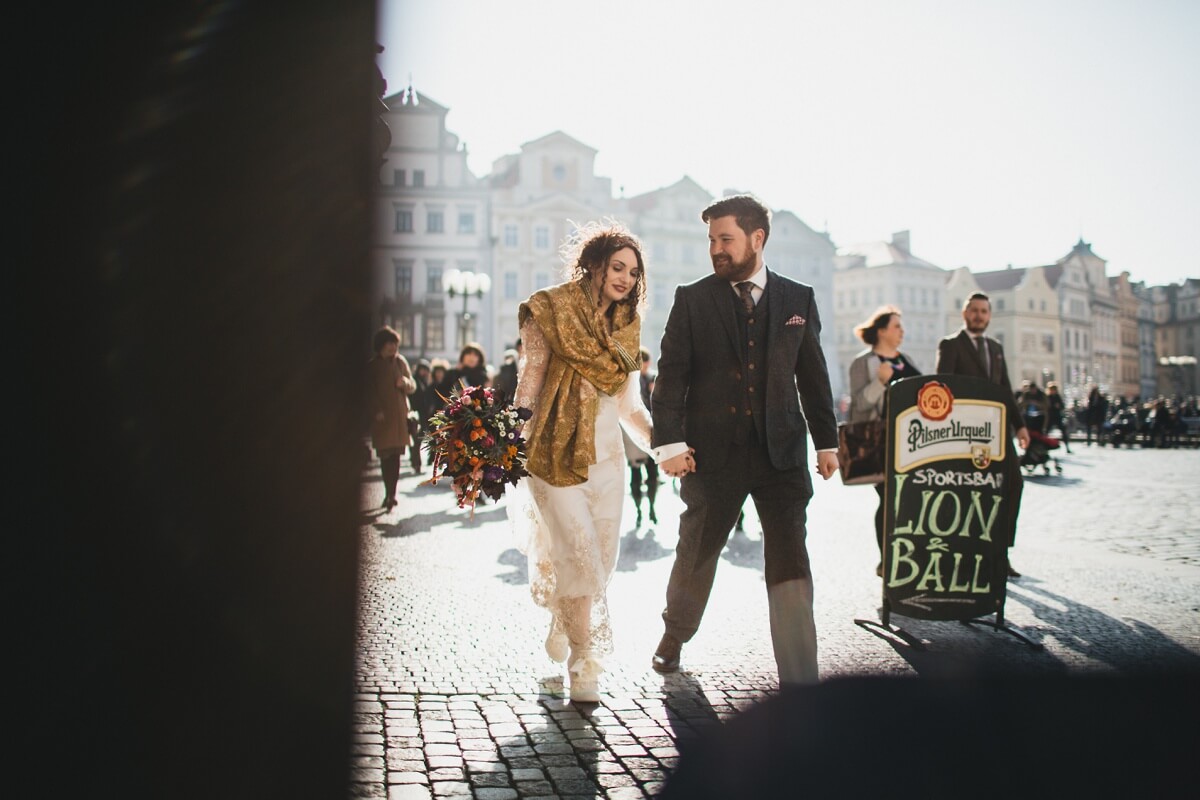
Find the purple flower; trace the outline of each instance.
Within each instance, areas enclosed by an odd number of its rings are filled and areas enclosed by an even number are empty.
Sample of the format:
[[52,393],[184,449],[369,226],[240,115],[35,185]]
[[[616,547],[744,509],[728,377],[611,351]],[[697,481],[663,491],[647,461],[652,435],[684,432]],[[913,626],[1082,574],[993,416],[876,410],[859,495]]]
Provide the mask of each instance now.
[[504,470],[498,466],[491,465],[484,468],[484,481],[495,483],[502,482],[504,478]]

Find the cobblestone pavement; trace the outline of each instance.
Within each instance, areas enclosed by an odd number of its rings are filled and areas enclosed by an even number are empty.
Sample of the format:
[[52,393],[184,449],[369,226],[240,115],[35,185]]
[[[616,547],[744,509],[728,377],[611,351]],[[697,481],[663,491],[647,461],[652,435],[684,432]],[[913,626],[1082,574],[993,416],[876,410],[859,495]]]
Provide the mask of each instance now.
[[[662,677],[648,667],[661,630],[661,609],[675,544],[680,501],[669,485],[662,488],[657,507],[660,524],[635,530],[632,503],[627,499],[621,557],[608,593],[617,648],[602,679],[602,704],[576,707],[564,699],[562,667],[548,660],[542,648],[549,616],[529,600],[525,563],[508,533],[503,503],[480,506],[473,517],[455,506],[447,484],[426,486],[405,467],[400,506],[388,515],[374,512],[383,497],[376,467],[365,475],[353,795],[382,798],[650,797],[659,789],[687,742],[732,714],[773,694],[777,682],[768,629],[761,543],[752,504],[747,505],[747,534],[730,539],[702,627],[683,651],[683,669]],[[1118,450],[1080,445],[1062,459],[1063,475],[1028,477],[1013,561],[1024,577],[1010,583],[1005,617],[1046,649],[1037,652],[1011,637],[981,627],[893,618],[928,645],[924,652],[855,625],[854,618],[878,619],[880,592],[872,523],[876,495],[867,487],[843,487],[836,478],[818,486],[809,513],[809,547],[813,563],[822,679],[854,675],[954,675],[982,661],[996,669],[1030,674],[1101,673],[1133,674],[1148,668],[1200,669],[1200,499],[1196,487],[1200,450]]]

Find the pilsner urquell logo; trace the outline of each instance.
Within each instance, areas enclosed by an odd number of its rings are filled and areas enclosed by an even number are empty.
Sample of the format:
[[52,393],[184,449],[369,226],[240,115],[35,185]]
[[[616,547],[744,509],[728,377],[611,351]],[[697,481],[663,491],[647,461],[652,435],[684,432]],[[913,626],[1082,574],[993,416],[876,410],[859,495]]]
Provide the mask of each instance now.
[[[973,425],[954,420],[944,425],[927,425],[915,417],[909,422],[907,438],[910,453],[926,447],[951,442],[988,442],[991,438],[992,426],[991,421]],[[944,383],[932,381],[922,386],[917,395],[917,407],[921,417],[935,423],[946,419],[953,409],[954,399],[952,393]]]

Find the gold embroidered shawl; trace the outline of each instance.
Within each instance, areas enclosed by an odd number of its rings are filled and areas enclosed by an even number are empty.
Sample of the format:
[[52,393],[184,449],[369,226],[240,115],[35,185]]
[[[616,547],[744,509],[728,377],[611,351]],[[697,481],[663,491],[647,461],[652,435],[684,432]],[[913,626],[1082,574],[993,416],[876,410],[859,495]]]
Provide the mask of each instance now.
[[598,402],[597,394],[582,391],[582,380],[611,396],[622,388],[630,373],[637,370],[641,320],[633,306],[619,303],[613,311],[613,331],[609,333],[603,315],[580,282],[573,281],[536,292],[519,308],[518,326],[532,315],[546,339],[551,355],[537,402],[537,411],[523,432],[527,443],[527,470],[554,486],[576,485],[586,481],[589,465],[596,463],[595,442],[595,424]]

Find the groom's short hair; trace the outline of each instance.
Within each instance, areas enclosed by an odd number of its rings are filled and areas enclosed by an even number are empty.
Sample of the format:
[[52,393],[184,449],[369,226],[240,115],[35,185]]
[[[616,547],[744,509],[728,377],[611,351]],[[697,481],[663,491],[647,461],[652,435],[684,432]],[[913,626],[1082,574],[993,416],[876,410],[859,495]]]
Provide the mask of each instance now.
[[738,194],[725,197],[710,204],[702,213],[702,221],[706,222],[726,216],[734,216],[740,229],[749,236],[757,229],[762,229],[764,233],[763,245],[769,239],[771,211],[759,199],[750,194]]

